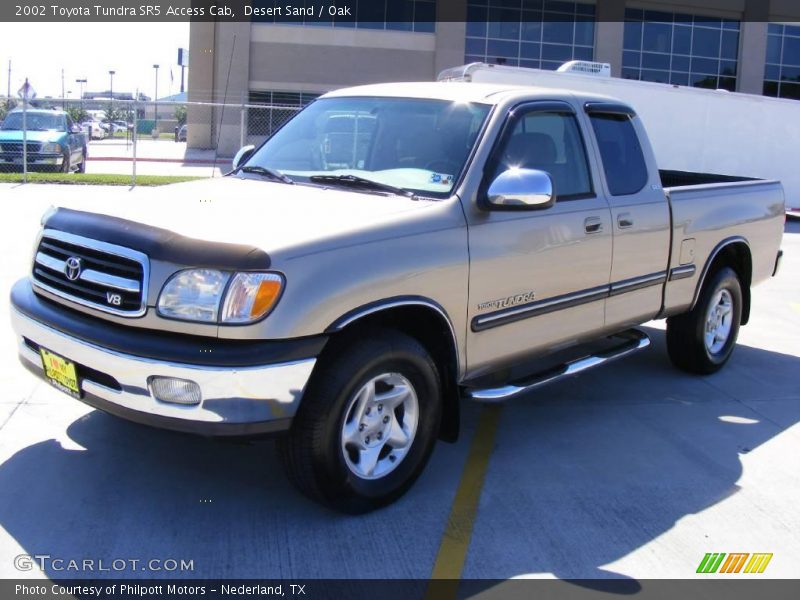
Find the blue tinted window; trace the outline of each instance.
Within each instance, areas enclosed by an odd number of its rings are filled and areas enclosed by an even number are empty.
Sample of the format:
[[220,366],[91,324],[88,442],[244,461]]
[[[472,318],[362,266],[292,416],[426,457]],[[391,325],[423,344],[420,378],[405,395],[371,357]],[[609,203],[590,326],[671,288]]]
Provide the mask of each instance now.
[[670,56],[667,54],[646,53],[642,53],[642,60],[641,64],[642,68],[651,69],[659,69],[668,71],[670,68]]
[[555,69],[570,60],[594,60],[595,4],[587,2],[576,2],[557,0],[466,0],[468,19],[485,19],[487,23],[467,23],[467,38],[465,48],[465,56],[485,62],[524,66],[530,68]]
[[691,53],[692,27],[676,25],[673,32],[673,52],[677,54],[682,54],[687,55]]
[[[333,17],[323,14],[321,18],[316,17],[310,18],[286,16],[287,7],[293,4],[267,0],[252,0],[252,6],[259,8],[281,8],[281,14],[273,17],[253,17],[253,21],[298,25],[349,28],[409,31],[431,33],[435,31],[436,11],[436,0],[349,0],[346,4],[351,10],[351,16]],[[345,6],[343,2],[323,4],[312,0],[293,3],[294,7],[307,6],[314,7],[317,15],[320,5],[326,8],[330,5]],[[470,4],[479,6],[487,4],[486,0],[470,0]],[[485,22],[485,17],[480,20]]]
[[640,65],[641,53],[637,52],[629,51],[623,51],[623,61],[622,63],[623,67],[634,67],[638,68]]
[[800,38],[785,36],[783,45],[782,62],[785,64],[796,65],[800,65]]
[[739,22],[680,13],[627,9],[623,45],[623,77],[683,85],[716,86],[724,75],[726,89],[736,84],[739,37]]
[[572,49],[570,46],[553,44],[542,44],[542,60],[549,60],[565,62],[572,58]]
[[738,43],[739,37],[737,32],[724,31],[722,35],[721,58],[736,60],[738,57]]
[[782,36],[773,35],[769,35],[767,43],[766,62],[769,63],[780,64],[781,60]]
[[543,24],[543,41],[548,42],[566,44],[572,44],[574,40],[574,23],[557,21],[551,22],[545,21]]
[[721,32],[717,30],[713,30],[699,27],[695,27],[693,33],[692,54],[697,56],[710,57],[720,57],[720,48]]
[[640,80],[640,73],[639,69],[631,68],[622,68],[622,77],[627,79]]
[[690,68],[690,60],[688,56],[673,55],[671,67],[672,71],[677,71],[684,72],[688,75]]
[[594,31],[595,25],[594,21],[579,20],[575,22],[575,36],[574,41],[576,45],[593,46],[594,42]]
[[648,178],[647,167],[639,140],[630,118],[626,115],[619,115],[593,114],[591,120],[601,157],[607,184],[611,195],[627,195],[637,193],[646,185]]
[[670,75],[670,83],[674,85],[679,85],[688,86],[689,82],[689,77],[688,73],[682,72],[672,72]]
[[642,49],[646,51],[661,52],[669,52],[671,47],[671,41],[673,24],[653,23],[644,23],[644,31],[642,41]]
[[519,50],[519,42],[514,42],[502,40],[488,40],[486,53],[490,55],[497,56],[518,56]]
[[624,50],[637,50],[641,49],[642,39],[642,22],[633,22],[627,21],[624,26]]
[[662,83],[669,83],[669,78],[670,74],[669,71],[658,71],[654,70],[642,69],[641,74],[641,80]]
[[540,44],[536,43],[532,43],[522,42],[520,46],[520,57],[527,59],[539,59],[541,50],[540,48]]
[[800,99],[798,92],[798,82],[800,82],[800,26],[790,25],[769,24],[768,28],[766,60],[764,75],[764,85],[763,94],[771,96],[796,99]]

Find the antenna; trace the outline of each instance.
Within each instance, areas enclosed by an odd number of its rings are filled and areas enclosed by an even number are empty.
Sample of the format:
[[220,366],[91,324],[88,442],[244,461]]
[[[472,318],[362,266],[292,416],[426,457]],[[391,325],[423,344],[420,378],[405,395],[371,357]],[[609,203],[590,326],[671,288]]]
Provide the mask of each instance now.
[[227,101],[227,97],[229,81],[236,40],[236,33],[233,37],[230,57],[229,62],[229,67],[226,78],[226,83],[223,97],[223,101],[215,146],[215,157],[212,169],[212,179],[215,175],[215,171],[218,157],[218,148],[221,131],[223,125],[224,119],[225,106]]

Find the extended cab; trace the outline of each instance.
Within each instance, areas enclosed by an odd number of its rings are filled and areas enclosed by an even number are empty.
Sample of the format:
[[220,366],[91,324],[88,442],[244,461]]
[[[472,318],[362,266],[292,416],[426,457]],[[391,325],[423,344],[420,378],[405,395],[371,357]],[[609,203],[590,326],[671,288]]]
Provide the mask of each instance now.
[[27,145],[27,157],[28,169],[68,172],[75,170],[81,173],[85,172],[87,153],[87,138],[66,112],[57,110],[29,109],[24,117],[22,109],[16,109],[8,114],[0,127],[0,167],[21,169],[23,162],[23,140]]
[[500,402],[557,379],[646,347],[649,337],[635,326],[653,319],[667,319],[667,348],[673,364],[692,373],[712,373],[724,365],[733,351],[740,325],[749,321],[751,286],[776,274],[784,219],[783,193],[779,182],[659,170],[635,108],[608,98],[551,89],[458,83],[381,84],[334,91],[309,105],[258,148],[242,148],[228,177],[136,192],[126,204],[53,209],[44,216],[29,275],[13,286],[11,312],[22,364],[63,391],[111,414],[157,427],[220,436],[279,433],[278,450],[290,478],[307,495],[340,510],[361,513],[399,498],[421,472],[437,438],[455,440],[462,398]]

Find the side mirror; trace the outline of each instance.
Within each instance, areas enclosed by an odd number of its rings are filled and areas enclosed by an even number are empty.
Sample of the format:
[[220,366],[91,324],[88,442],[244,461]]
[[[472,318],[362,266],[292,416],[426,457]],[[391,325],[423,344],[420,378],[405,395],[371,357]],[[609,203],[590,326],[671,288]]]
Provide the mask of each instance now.
[[83,131],[79,125],[73,125],[70,131],[71,133],[76,134],[83,133]]
[[232,164],[232,169],[235,170],[237,169],[251,156],[255,149],[255,145],[246,145],[241,148],[236,154],[233,159]]
[[551,176],[546,172],[534,169],[512,168],[499,174],[489,185],[486,196],[490,209],[503,210],[525,210],[549,208],[555,204],[555,196]]

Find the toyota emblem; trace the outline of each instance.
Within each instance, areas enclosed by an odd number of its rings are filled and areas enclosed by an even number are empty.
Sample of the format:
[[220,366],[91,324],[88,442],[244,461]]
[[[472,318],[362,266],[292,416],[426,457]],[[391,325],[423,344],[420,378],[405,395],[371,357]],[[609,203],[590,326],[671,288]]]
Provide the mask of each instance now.
[[80,275],[82,266],[80,258],[74,257],[69,257],[65,262],[65,274],[68,280],[73,281],[77,280]]

